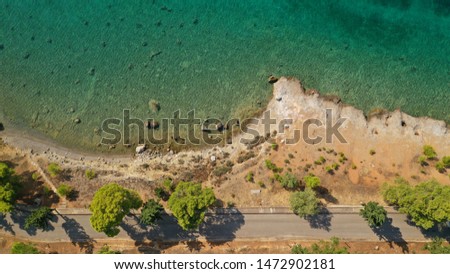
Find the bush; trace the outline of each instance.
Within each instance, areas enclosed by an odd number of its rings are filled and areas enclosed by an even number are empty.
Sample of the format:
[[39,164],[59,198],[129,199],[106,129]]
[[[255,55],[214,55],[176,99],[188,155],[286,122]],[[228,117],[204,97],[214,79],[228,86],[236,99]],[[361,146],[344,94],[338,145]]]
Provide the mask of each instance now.
[[254,174],[251,170],[246,176],[245,179],[247,182],[252,182],[253,184],[254,180]]
[[445,246],[444,243],[445,239],[439,238],[433,238],[432,242],[425,245],[424,249],[428,251],[432,254],[450,254],[450,246]]
[[276,151],[278,151],[279,146],[278,145],[277,143],[273,143],[272,145],[271,143],[271,148]]
[[303,179],[307,188],[313,189],[319,187],[321,183],[321,182],[320,178],[312,174],[309,175],[304,177]]
[[298,179],[291,173],[287,173],[280,177],[280,182],[281,186],[287,189],[294,189],[298,187],[299,185]]
[[162,218],[162,214],[164,210],[161,204],[160,204],[156,201],[153,199],[149,199],[144,205],[141,211],[140,219],[140,223],[151,226],[155,224],[156,221],[161,219]]
[[93,170],[86,170],[85,173],[86,178],[90,180],[94,179],[96,176],[96,172]]
[[61,167],[56,163],[50,163],[47,168],[48,171],[51,177],[57,177],[62,171]]
[[171,193],[174,191],[175,187],[174,183],[173,182],[170,178],[166,178],[163,182],[163,186],[166,192],[170,194]]
[[39,173],[36,172],[32,174],[32,177],[33,181],[38,181],[39,177],[40,177]]
[[61,184],[57,189],[57,194],[63,197],[70,197],[73,193],[73,187],[70,186],[66,184]]
[[423,148],[423,153],[429,160],[436,159],[437,155],[437,154],[433,147],[429,145],[425,145]]
[[231,167],[227,166],[223,165],[225,166],[222,166],[218,167],[213,170],[213,175],[215,175],[217,177],[221,177],[226,174],[230,172],[232,169]]
[[442,162],[437,162],[435,166],[436,170],[441,173],[445,173],[446,172],[446,168],[444,163]]
[[29,244],[21,242],[16,242],[12,245],[11,252],[13,254],[38,254],[40,253],[36,247],[32,244]]
[[421,166],[426,166],[428,165],[427,160],[428,159],[427,156],[423,155],[421,155],[420,157],[419,155],[418,162]]
[[329,242],[325,241],[322,240],[317,243],[312,244],[310,248],[304,247],[298,244],[293,246],[291,250],[292,255],[293,254],[347,254],[349,253],[346,247],[339,247],[340,242],[339,238],[334,237],[333,236]]
[[282,168],[279,168],[273,163],[269,160],[265,160],[265,166],[270,170],[275,173],[280,172],[282,172]]
[[290,154],[289,152],[288,157],[291,159],[295,158],[293,154],[291,152]]
[[121,254],[121,252],[119,251],[113,250],[107,245],[103,245],[105,246],[102,246],[100,250],[96,253],[99,254]]
[[450,170],[450,156],[444,156],[442,159],[442,163],[444,164],[445,168],[449,168]]
[[158,198],[164,200],[162,201],[167,201],[169,199],[169,195],[165,190],[165,189],[161,187],[157,187],[156,189],[155,187],[155,194]]
[[372,148],[369,152],[370,155],[372,156],[376,154],[376,151],[373,149]]

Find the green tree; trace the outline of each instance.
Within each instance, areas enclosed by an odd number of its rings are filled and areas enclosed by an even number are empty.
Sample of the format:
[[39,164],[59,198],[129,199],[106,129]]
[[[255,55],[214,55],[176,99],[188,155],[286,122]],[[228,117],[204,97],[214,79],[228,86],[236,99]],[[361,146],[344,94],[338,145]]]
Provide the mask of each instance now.
[[51,177],[57,177],[62,171],[61,167],[56,163],[50,163],[47,168],[48,171]]
[[291,194],[290,201],[290,205],[293,212],[301,217],[311,216],[317,214],[318,212],[319,199],[316,196],[315,192],[307,187],[303,192],[298,191]]
[[25,229],[35,228],[38,229],[45,230],[48,228],[50,219],[52,218],[52,209],[47,207],[41,207],[36,210],[33,211],[25,220],[25,226],[24,224]]
[[180,182],[175,189],[175,190],[170,197],[168,203],[169,208],[177,219],[179,224],[184,230],[197,229],[204,219],[206,210],[216,201],[212,188],[206,188],[202,189],[201,183],[184,182]]
[[291,173],[288,172],[283,175],[285,176],[280,176],[280,182],[281,186],[287,189],[294,189],[298,187],[299,186],[299,182],[297,178]]
[[441,238],[433,238],[432,242],[426,244],[424,248],[424,249],[428,251],[432,254],[450,254],[450,246],[448,245],[445,246],[444,243],[445,240]]
[[66,197],[70,197],[73,193],[73,187],[72,187],[67,184],[62,183],[57,189],[57,193],[61,196]]
[[109,237],[116,236],[119,232],[118,227],[125,216],[125,215],[129,214],[131,209],[137,209],[141,207],[142,201],[137,192],[125,188],[115,183],[111,183],[100,188],[95,194],[89,209],[92,211],[92,215],[90,219],[91,224],[94,229],[99,232],[104,232]]
[[442,159],[442,163],[443,163],[445,168],[450,168],[450,156],[444,156]]
[[89,169],[85,171],[85,175],[88,180],[91,180],[95,178],[96,176],[96,172],[94,170],[90,169]]
[[423,182],[413,187],[409,185],[409,183],[403,180],[401,180],[392,185],[385,184],[383,187],[382,192],[384,199],[391,204],[398,206],[400,211],[409,215],[412,221],[417,225],[425,229],[430,229],[437,223],[442,223],[450,220],[450,186],[440,184],[434,180]]
[[330,241],[324,241],[322,240],[317,243],[312,244],[310,248],[304,247],[303,247],[299,244],[294,245],[291,250],[292,255],[293,254],[347,254],[349,253],[346,247],[340,247],[340,242],[339,238],[335,237],[331,237]]
[[311,188],[312,189],[316,188],[320,186],[321,182],[320,178],[312,174],[309,175],[304,177],[303,179],[307,188]]
[[368,223],[370,227],[380,227],[385,222],[387,214],[387,211],[381,206],[376,202],[371,201],[364,205],[363,209],[360,210],[360,214]]
[[156,221],[161,219],[162,218],[163,206],[153,199],[149,199],[144,205],[141,211],[140,220],[141,223],[147,225],[154,225]]
[[103,245],[99,251],[98,250],[97,254],[121,254],[121,252],[119,251],[113,250],[107,245]]
[[38,254],[40,253],[36,247],[32,244],[29,244],[21,242],[16,242],[12,245],[11,252],[13,254]]
[[16,192],[18,184],[17,185],[18,180],[13,169],[8,167],[5,163],[0,162],[0,213],[7,213],[12,211],[16,196]]

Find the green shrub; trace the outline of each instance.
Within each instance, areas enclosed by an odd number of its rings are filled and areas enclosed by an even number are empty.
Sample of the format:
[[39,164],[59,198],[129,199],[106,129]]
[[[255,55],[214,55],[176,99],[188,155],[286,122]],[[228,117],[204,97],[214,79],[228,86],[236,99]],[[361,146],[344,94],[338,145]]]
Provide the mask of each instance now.
[[230,172],[232,169],[231,167],[224,165],[225,166],[220,166],[215,168],[213,171],[213,175],[215,175],[217,177],[221,177],[226,174]]
[[272,145],[271,143],[271,148],[276,151],[277,151],[279,147],[277,143],[273,143]]
[[423,155],[421,155],[420,157],[419,155],[418,162],[421,166],[426,166],[428,165],[427,160],[428,159],[427,156]]
[[107,245],[103,245],[105,246],[102,246],[100,250],[96,253],[99,254],[121,254],[121,252],[119,251],[113,250]]
[[353,163],[352,162],[351,167],[353,170],[357,169],[357,166]]
[[155,194],[156,196],[164,201],[167,201],[169,199],[169,195],[165,190],[163,187],[159,187],[155,188]]
[[435,159],[437,158],[437,154],[433,147],[429,145],[425,145],[423,148],[423,153],[427,158],[428,159],[430,160]]
[[443,173],[445,173],[446,170],[445,165],[443,162],[437,162],[435,166],[438,171],[438,172]]
[[339,169],[340,165],[336,163],[333,163],[331,167],[333,167],[331,168],[337,171]]
[[258,185],[262,188],[265,188],[265,184],[261,181],[258,181]]
[[450,170],[450,156],[444,156],[442,159],[442,163],[444,164],[445,168],[449,168]]
[[21,242],[16,242],[12,245],[11,252],[13,254],[38,254],[40,253],[36,247],[32,244],[29,244]]
[[304,181],[307,188],[311,188],[312,189],[316,188],[320,186],[321,182],[320,178],[312,174],[309,175],[304,177],[303,180]]
[[278,172],[282,172],[283,169],[281,168],[279,168],[273,163],[269,160],[265,160],[265,166],[270,170],[275,173]]
[[40,176],[39,173],[36,172],[32,174],[32,177],[33,181],[38,181]]
[[175,187],[174,183],[173,182],[170,178],[166,178],[163,182],[163,186],[166,192],[168,193],[172,193],[174,191]]
[[286,164],[290,164],[290,163],[289,159],[285,159],[284,162]]
[[290,154],[289,152],[288,157],[291,159],[295,158],[293,154],[291,152]]
[[70,186],[66,184],[62,184],[57,188],[57,192],[59,196],[66,197],[70,197],[73,192],[73,187]]
[[251,170],[246,176],[245,179],[247,182],[252,182],[253,184],[254,180],[254,174]]
[[372,156],[376,154],[376,151],[373,149],[372,148],[369,152],[370,155]]
[[56,163],[50,163],[47,168],[48,171],[51,177],[57,177],[62,171],[61,167]]
[[90,180],[94,179],[96,177],[96,173],[95,171],[90,169],[91,170],[86,170],[85,173],[86,178]]
[[326,172],[332,175],[334,174],[334,169],[330,166],[326,166],[325,169]]
[[287,189],[294,189],[298,187],[299,186],[299,182],[297,178],[291,173],[287,173],[280,177],[280,182],[281,186]]

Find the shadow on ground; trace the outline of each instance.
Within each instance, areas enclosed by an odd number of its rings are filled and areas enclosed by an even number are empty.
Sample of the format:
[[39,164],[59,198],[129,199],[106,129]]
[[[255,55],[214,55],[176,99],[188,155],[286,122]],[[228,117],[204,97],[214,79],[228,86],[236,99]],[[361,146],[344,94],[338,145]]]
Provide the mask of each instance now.
[[322,208],[318,214],[312,216],[308,216],[304,218],[309,222],[310,227],[314,229],[322,229],[327,231],[328,233],[331,229],[331,221],[333,217],[333,214],[326,208]]
[[[212,244],[219,242],[221,243],[234,240],[236,237],[236,232],[245,224],[244,215],[235,208],[231,213],[210,215],[206,216],[204,223],[200,227],[199,231],[201,236],[204,236],[209,243]],[[220,235],[220,237],[217,236]]]
[[82,252],[89,254],[93,254],[94,245],[96,241],[89,236],[86,232],[84,228],[74,219],[64,216],[60,215],[64,222],[62,225],[62,227],[70,239],[72,244],[78,246]]
[[0,213],[0,230],[2,230],[13,235],[15,235],[15,231],[13,229],[13,224],[7,221],[4,215]]
[[378,236],[380,240],[383,240],[389,243],[390,246],[393,247],[393,243],[401,248],[403,253],[409,253],[409,249],[408,244],[403,238],[402,234],[399,228],[392,225],[392,218],[387,218],[385,222],[382,226],[374,228],[372,228],[373,232]]

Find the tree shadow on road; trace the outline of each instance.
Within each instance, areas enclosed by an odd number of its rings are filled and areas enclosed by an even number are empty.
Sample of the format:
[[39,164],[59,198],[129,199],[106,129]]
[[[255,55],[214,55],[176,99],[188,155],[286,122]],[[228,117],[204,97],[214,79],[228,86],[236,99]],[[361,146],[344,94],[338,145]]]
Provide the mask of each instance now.
[[233,241],[236,237],[236,233],[245,223],[244,215],[236,209],[234,209],[229,213],[225,214],[221,214],[207,215],[205,219],[204,223],[201,224],[199,231],[201,236],[205,237],[209,244],[219,243],[223,244],[224,242]]
[[[184,231],[178,224],[174,216],[164,215],[162,219],[156,222],[155,226],[148,226],[141,224],[138,217],[134,215],[127,215],[124,219],[120,226],[126,232],[129,237],[135,241],[135,246],[137,246],[139,251],[143,253],[160,253],[161,250],[169,248],[182,242],[187,244],[197,241],[197,237],[196,233],[188,231]],[[164,242],[164,245],[159,243]]]
[[92,254],[93,252],[95,240],[90,237],[86,232],[84,228],[74,219],[64,216],[60,215],[64,222],[62,226],[66,233],[69,237],[73,245],[77,245],[80,249],[80,250],[87,254]]
[[322,208],[318,214],[312,216],[308,216],[304,218],[309,222],[310,227],[314,229],[321,229],[325,230],[329,232],[331,228],[331,221],[333,217],[333,215],[328,209],[324,208]]
[[444,239],[449,242],[450,242],[450,227],[449,227],[445,224],[437,224],[431,228],[429,229],[425,229],[421,227],[416,225],[408,216],[408,218],[406,222],[407,224],[418,228],[424,236],[425,238],[430,239],[436,238],[436,237]]
[[0,229],[13,235],[15,235],[15,231],[13,229],[13,224],[11,223],[5,218],[6,216],[0,213]]
[[409,253],[409,249],[408,244],[403,238],[402,234],[399,228],[392,225],[392,218],[386,218],[386,220],[382,226],[378,227],[372,228],[373,232],[378,236],[380,240],[384,240],[389,243],[390,247],[393,248],[393,243],[401,248],[403,253]]
[[10,216],[12,220],[14,223],[18,224],[20,229],[25,231],[27,234],[31,236],[35,236],[37,231],[36,228],[33,227],[28,229],[25,229],[25,221],[27,217],[31,214],[31,212],[19,209],[14,209],[10,214]]

